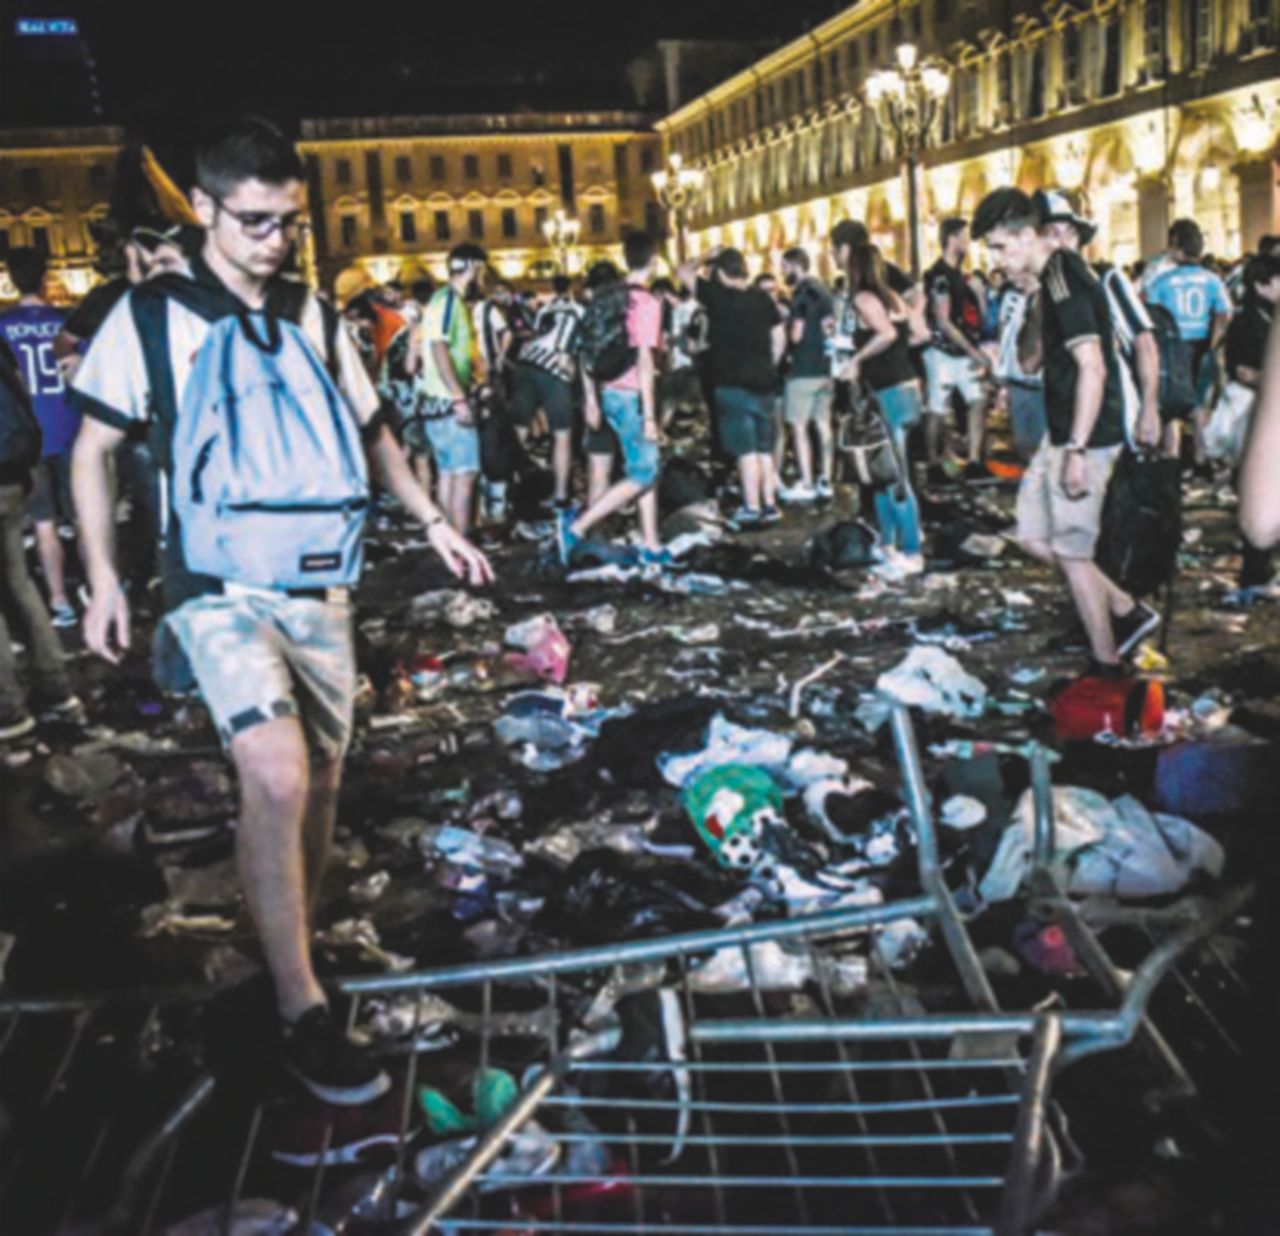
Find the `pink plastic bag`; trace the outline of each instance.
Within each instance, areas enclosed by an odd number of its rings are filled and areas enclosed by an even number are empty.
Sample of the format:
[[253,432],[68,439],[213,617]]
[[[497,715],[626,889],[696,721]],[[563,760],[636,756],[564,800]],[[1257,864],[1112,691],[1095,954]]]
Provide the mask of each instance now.
[[504,658],[507,664],[546,682],[563,685],[568,676],[572,647],[552,615],[541,615],[508,629],[506,636],[506,642],[522,651]]

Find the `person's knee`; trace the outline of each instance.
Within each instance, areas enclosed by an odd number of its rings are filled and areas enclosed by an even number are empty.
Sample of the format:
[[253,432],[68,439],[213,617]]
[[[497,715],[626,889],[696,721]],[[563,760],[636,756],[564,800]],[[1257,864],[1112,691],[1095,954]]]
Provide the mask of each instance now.
[[298,722],[290,717],[270,722],[239,735],[232,743],[232,754],[244,796],[263,803],[275,813],[286,813],[299,808],[306,800],[310,783],[310,765]]
[[1029,556],[1048,565],[1053,565],[1056,561],[1052,546],[1048,541],[1037,538],[1031,537],[1029,538],[1019,538],[1018,542],[1022,550]]

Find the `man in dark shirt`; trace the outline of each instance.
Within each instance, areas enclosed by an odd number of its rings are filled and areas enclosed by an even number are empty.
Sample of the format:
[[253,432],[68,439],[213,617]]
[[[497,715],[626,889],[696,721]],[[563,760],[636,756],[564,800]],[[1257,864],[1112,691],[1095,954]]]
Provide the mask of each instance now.
[[945,452],[945,426],[956,395],[964,402],[968,423],[968,464],[966,478],[980,480],[989,476],[983,463],[990,363],[980,346],[983,313],[980,303],[962,269],[968,252],[968,225],[965,219],[947,218],[940,225],[941,256],[924,275],[932,340],[924,355],[926,376],[926,434],[930,465],[940,466]]
[[1158,624],[1158,615],[1113,584],[1094,562],[1106,489],[1124,442],[1123,401],[1109,309],[1104,289],[1079,255],[1059,247],[1044,231],[1045,223],[1030,196],[1010,187],[988,194],[974,215],[974,237],[985,239],[993,261],[1015,279],[1034,274],[1041,283],[1044,377],[1048,434],[1025,473],[1018,499],[1018,538],[1030,555],[1058,567],[1065,578],[1092,650],[1092,672],[1109,677],[1123,674],[1120,659]]
[[[810,272],[810,258],[805,249],[796,246],[782,254],[783,279],[792,292],[787,326],[789,365],[785,389],[785,418],[791,432],[799,475],[798,483],[781,491],[782,501],[802,503],[832,500],[833,442],[832,411],[834,385],[827,353],[827,334],[834,315],[834,303],[828,288]],[[819,450],[816,485],[811,430],[816,433]]]
[[742,252],[724,248],[680,269],[681,280],[693,289],[706,310],[709,322],[708,364],[721,441],[726,451],[737,460],[744,502],[736,518],[740,526],[750,528],[778,521],[774,452],[777,426],[773,414],[778,364],[786,343],[780,312],[767,292],[750,286],[750,275]]

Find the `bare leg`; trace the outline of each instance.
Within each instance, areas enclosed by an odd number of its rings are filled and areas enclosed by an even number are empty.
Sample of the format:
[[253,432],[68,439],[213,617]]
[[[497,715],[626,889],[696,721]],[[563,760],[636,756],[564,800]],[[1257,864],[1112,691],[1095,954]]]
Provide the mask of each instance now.
[[313,918],[328,865],[337,812],[338,796],[342,773],[341,760],[315,761],[311,766],[310,780],[303,834],[304,863],[307,890],[308,921]]
[[759,462],[761,503],[763,507],[774,507],[777,503],[777,478],[774,469],[773,457],[768,454],[762,454],[757,457]]
[[1093,561],[1078,559],[1059,559],[1058,564],[1065,577],[1079,616],[1087,634],[1094,658],[1102,664],[1115,665],[1119,660],[1113,632],[1107,591],[1102,573]]
[[985,455],[987,411],[986,401],[977,401],[969,407],[969,419],[968,456],[969,462],[981,464]]
[[744,508],[758,512],[761,508],[761,480],[759,462],[760,456],[749,454],[739,458],[738,463]]
[[556,500],[562,502],[568,499],[569,494],[572,458],[572,438],[570,430],[554,432],[552,461],[554,476],[554,495]]
[[41,521],[34,526],[39,560],[48,590],[51,606],[68,605],[65,579],[65,554],[54,521]]
[[588,493],[587,502],[588,508],[594,507],[608,490],[613,466],[613,455],[591,454],[588,457]]
[[642,540],[645,548],[657,552],[661,547],[658,526],[658,507],[656,490],[651,487],[640,496],[637,502]]
[[791,427],[799,477],[802,484],[812,488],[814,477],[812,450],[810,435],[810,425],[807,419],[802,423]]
[[616,513],[624,509],[644,491],[641,486],[632,481],[624,479],[611,487],[576,520],[571,530],[575,536],[585,536],[588,531]]
[[309,759],[300,723],[295,717],[282,717],[256,726],[233,739],[230,753],[239,775],[241,810],[237,832],[236,855],[241,884],[275,985],[278,1008],[285,1021],[293,1021],[310,1007],[326,1001],[312,968],[308,934],[306,882],[301,831],[308,798]]
[[819,478],[829,483],[833,480],[834,456],[834,433],[831,400],[825,399],[815,416],[814,425],[817,434],[820,456],[818,471]]

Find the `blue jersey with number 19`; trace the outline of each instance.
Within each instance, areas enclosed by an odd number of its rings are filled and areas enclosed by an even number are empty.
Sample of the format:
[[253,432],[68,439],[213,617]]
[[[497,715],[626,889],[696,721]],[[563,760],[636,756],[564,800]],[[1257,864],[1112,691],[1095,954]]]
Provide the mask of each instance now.
[[1167,269],[1154,280],[1147,291],[1147,302],[1166,308],[1176,319],[1182,338],[1189,342],[1201,342],[1209,339],[1214,313],[1231,313],[1231,303],[1225,284],[1219,276],[1197,264],[1180,264]]
[[45,304],[21,305],[0,317],[0,333],[16,356],[22,377],[33,399],[35,410],[43,435],[43,452],[46,457],[65,453],[72,445],[80,424],[80,415],[72,407],[66,394],[63,377],[54,355],[54,341],[61,330],[65,315],[60,310]]

